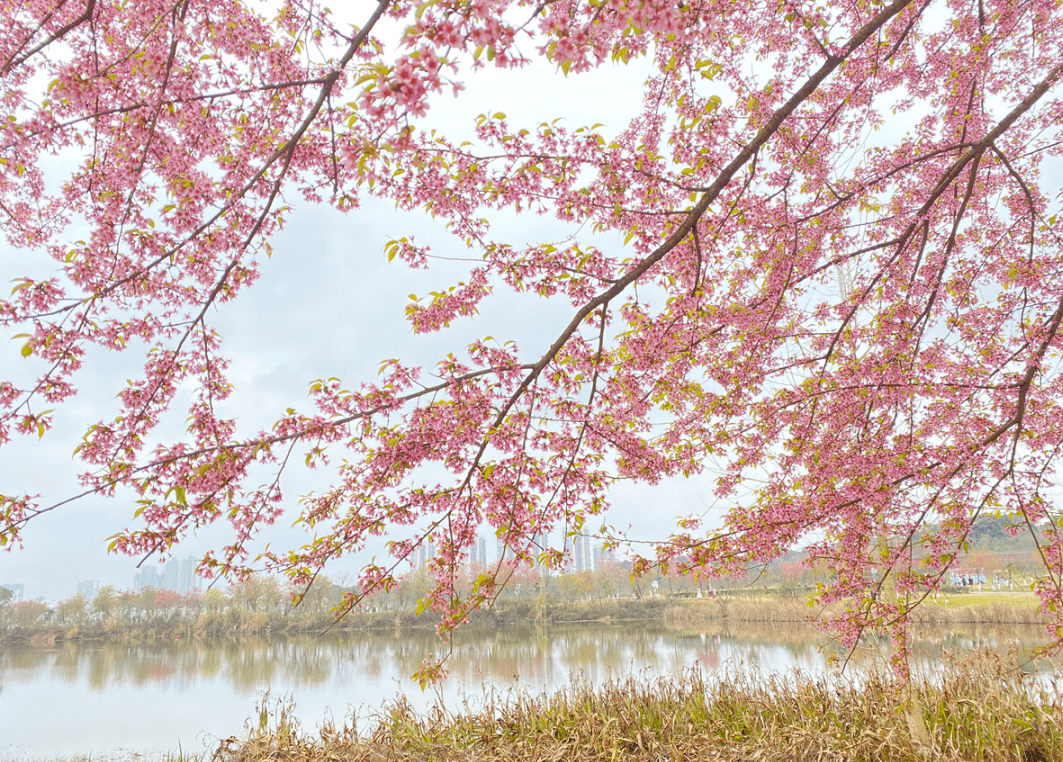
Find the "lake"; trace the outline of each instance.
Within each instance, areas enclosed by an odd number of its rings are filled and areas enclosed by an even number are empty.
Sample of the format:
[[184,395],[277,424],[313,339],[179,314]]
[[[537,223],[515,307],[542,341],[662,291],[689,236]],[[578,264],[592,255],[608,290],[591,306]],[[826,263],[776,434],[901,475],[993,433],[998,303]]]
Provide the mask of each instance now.
[[[413,706],[423,711],[439,699],[452,709],[467,701],[475,707],[487,690],[500,696],[516,688],[538,691],[561,688],[579,673],[595,685],[611,678],[660,676],[696,667],[708,674],[730,669],[797,670],[812,674],[826,672],[831,647],[809,627],[768,625],[677,629],[649,622],[458,631],[448,666],[451,675],[440,688],[423,693],[409,678],[428,654],[441,651],[441,642],[429,631],[371,632],[201,642],[189,641],[130,644],[70,643],[51,648],[0,648],[0,760],[26,760],[57,756],[90,755],[93,761],[162,755],[165,751],[213,749],[217,739],[241,734],[265,691],[294,700],[294,714],[305,729],[315,729],[326,716],[339,723],[352,714],[363,723],[387,700],[404,693]],[[984,647],[1005,650],[1014,646],[1024,652],[1046,641],[1039,628],[1002,628],[917,631],[914,649],[916,666],[931,670],[940,664],[944,654]],[[868,642],[854,656],[855,669],[860,669],[885,652],[882,643]],[[1052,670],[1051,664],[1026,666],[1026,670]]]

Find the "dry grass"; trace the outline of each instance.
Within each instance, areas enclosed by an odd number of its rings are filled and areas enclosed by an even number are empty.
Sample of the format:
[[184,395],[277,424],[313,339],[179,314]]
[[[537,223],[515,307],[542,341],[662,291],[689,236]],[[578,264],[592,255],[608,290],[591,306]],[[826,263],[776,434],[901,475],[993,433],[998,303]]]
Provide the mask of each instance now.
[[946,605],[919,606],[911,615],[911,621],[916,624],[942,624],[953,625],[966,624],[987,625],[1000,624],[1037,626],[1049,621],[1037,610],[1036,602],[1001,600],[980,600],[978,596],[968,596],[959,601],[950,600]]
[[[1037,611],[1037,598],[1032,594],[973,593],[942,597],[939,601],[928,600],[912,612],[910,622],[919,625],[990,625],[997,624],[1020,625],[1041,625],[1048,621]],[[814,612],[808,608],[807,599],[800,597],[764,596],[733,599],[701,600],[687,601],[671,607],[666,613],[666,620],[672,624],[693,625],[700,623],[719,621],[761,623],[805,623]]]
[[630,680],[595,688],[578,681],[560,692],[535,696],[521,694],[504,701],[488,700],[485,706],[453,713],[439,708],[422,717],[401,699],[385,708],[375,725],[361,736],[354,728],[325,726],[314,738],[301,733],[282,704],[264,708],[256,726],[244,740],[229,739],[213,754],[213,762],[289,761],[294,762],[425,762],[432,760],[455,762],[506,762],[651,760],[655,762],[786,760],[925,762],[976,760],[984,762],[1045,762],[1063,760],[1063,704],[1058,690],[1041,689],[993,655],[979,654],[961,661],[950,661],[936,681],[923,680],[901,687],[883,672],[866,673],[860,680],[740,675],[709,681],[696,673],[647,683]]
[[1002,604],[1014,608],[1037,608],[1039,601],[1038,597],[1032,592],[1007,592],[986,591],[982,592],[959,593],[948,595],[939,594],[937,598],[932,600],[933,605],[948,608],[960,606]]

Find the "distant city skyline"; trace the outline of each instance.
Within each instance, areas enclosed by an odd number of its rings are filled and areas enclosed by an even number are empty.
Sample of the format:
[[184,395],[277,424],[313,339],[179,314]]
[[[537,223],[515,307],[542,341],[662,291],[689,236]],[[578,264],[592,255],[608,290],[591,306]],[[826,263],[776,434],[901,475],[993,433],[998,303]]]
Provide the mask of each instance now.
[[[209,582],[196,574],[199,556],[189,555],[182,559],[171,558],[166,564],[145,564],[139,571],[135,567],[135,559],[120,557],[107,557],[109,569],[101,569],[101,565],[74,567],[66,578],[58,578],[53,569],[45,578],[31,577],[2,582],[0,586],[13,592],[12,601],[39,599],[52,603],[80,594],[92,601],[103,587],[138,592],[148,587],[185,594],[197,587],[205,589]],[[563,541],[564,550],[570,555],[565,572],[588,572],[600,568],[603,562],[617,560],[617,550],[604,551],[601,543],[594,544],[591,535],[583,534]],[[513,551],[502,538],[495,538],[493,558],[488,553],[489,537],[478,535],[468,550],[468,563],[483,566],[513,558]],[[416,570],[437,555],[436,543],[425,541],[408,558]],[[549,536],[541,533],[533,538],[533,556],[551,545]],[[113,568],[120,565],[126,566],[124,572]],[[326,568],[325,574],[332,575]]]
[[[594,543],[594,537],[587,533],[581,533],[572,537],[566,537],[563,541],[563,549],[567,556],[565,568],[566,573],[590,571],[600,568],[603,563],[618,561],[616,548],[605,549],[603,543]],[[476,538],[467,549],[467,565],[485,567],[504,560],[512,560],[515,554],[503,538],[495,537],[495,552],[492,557],[487,556],[488,538],[478,534]],[[408,560],[414,569],[421,568],[432,558],[436,557],[437,549],[436,544],[426,539],[410,553]],[[551,547],[549,534],[539,533],[532,537],[531,553],[536,557],[541,551]]]
[[[197,552],[199,543],[192,541],[192,552],[183,558],[173,558],[164,563],[147,563],[137,569],[137,559],[119,555],[106,555],[97,563],[71,563],[59,562],[40,572],[17,576],[19,569],[4,569],[5,562],[15,560],[13,555],[0,553],[0,571],[7,580],[1,585],[13,591],[12,601],[25,600],[43,600],[52,604],[81,594],[92,601],[102,586],[137,592],[149,586],[159,589],[171,589],[183,594],[197,586],[191,576],[201,557]],[[514,554],[503,539],[495,537],[493,554],[489,549],[493,532],[481,533],[467,550],[469,563],[487,567],[501,560],[513,560]],[[586,533],[581,540],[581,552],[572,558],[568,571],[590,571],[599,567],[603,560],[617,560],[617,552],[612,550],[603,555],[602,546]],[[569,542],[558,536],[553,544],[548,533],[537,533],[531,540],[530,551],[534,557],[550,547],[561,546],[570,551]],[[414,568],[419,568],[438,553],[436,545],[428,540],[410,554],[409,561]],[[325,574],[335,579],[353,578],[357,570],[350,564],[339,564],[325,568]],[[210,584],[201,578],[199,587],[204,590]],[[229,583],[223,580],[219,583],[224,587]]]
[[[82,595],[89,600],[94,600],[101,587],[113,587],[120,590],[130,589],[137,593],[147,587],[172,590],[181,594],[186,594],[198,587],[205,587],[207,581],[195,573],[200,559],[193,555],[189,555],[182,559],[171,559],[164,565],[146,566],[139,571],[133,571],[132,583],[113,581],[102,582],[99,578],[84,579],[74,582],[76,575],[61,586],[66,588],[67,592],[47,595],[33,589],[34,580],[24,580],[0,583],[0,587],[7,588],[13,592],[12,602],[37,599],[54,602],[77,595]],[[31,586],[28,595],[26,586]],[[50,580],[54,589],[56,583]],[[202,580],[203,585],[196,584]]]
[[147,567],[134,576],[134,591],[138,592],[147,587],[172,590],[182,594],[186,594],[196,587],[198,559],[190,555],[182,560],[172,559],[168,562],[161,572],[157,568]]

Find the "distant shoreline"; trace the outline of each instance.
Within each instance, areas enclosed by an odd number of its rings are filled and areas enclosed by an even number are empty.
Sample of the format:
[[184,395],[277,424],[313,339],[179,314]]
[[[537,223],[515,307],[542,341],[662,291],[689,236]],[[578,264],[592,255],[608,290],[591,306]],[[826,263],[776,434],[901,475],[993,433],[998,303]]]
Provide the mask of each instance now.
[[[0,634],[0,646],[26,645],[44,647],[64,642],[128,643],[321,632],[330,627],[338,632],[435,629],[438,620],[431,612],[395,611],[354,611],[335,624],[330,613],[312,617],[300,617],[278,613],[268,614],[233,607],[219,611],[186,613],[178,611],[148,622],[124,621],[116,616],[104,621],[88,621],[63,626],[51,624],[30,628],[7,627]],[[549,625],[659,621],[676,627],[725,622],[749,624],[808,624],[810,612],[806,599],[788,593],[744,594],[738,596],[725,591],[714,598],[626,598],[573,602],[563,602],[542,597],[504,601],[485,611],[472,612],[465,627],[472,629],[527,625]],[[1031,593],[953,592],[936,602],[928,600],[911,614],[912,625],[996,625],[1037,626],[1047,622],[1037,611],[1037,599]]]

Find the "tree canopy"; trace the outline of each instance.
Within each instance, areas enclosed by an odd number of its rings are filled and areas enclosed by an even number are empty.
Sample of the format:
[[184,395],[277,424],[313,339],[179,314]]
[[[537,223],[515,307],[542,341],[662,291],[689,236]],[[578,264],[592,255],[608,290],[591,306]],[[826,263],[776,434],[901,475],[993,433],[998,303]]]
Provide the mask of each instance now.
[[[612,484],[710,472],[727,517],[722,528],[681,517],[671,539],[634,556],[636,574],[656,568],[729,575],[802,546],[832,573],[817,599],[855,602],[831,626],[849,644],[870,624],[903,634],[907,611],[941,583],[980,514],[1003,513],[1019,528],[1045,525],[1039,548],[1045,567],[1037,588],[1046,609],[1063,617],[1063,545],[1051,493],[1063,432],[1060,363],[1063,302],[1059,159],[1063,146],[1063,12],[1051,0],[768,0],[542,0],[382,0],[351,23],[310,0],[256,6],[231,0],[38,0],[5,3],[0,43],[0,223],[9,244],[55,261],[55,277],[19,280],[0,313],[40,371],[31,385],[0,379],[0,445],[46,434],[73,395],[90,346],[139,354],[143,370],[119,391],[121,414],[91,425],[77,449],[88,491],[137,497],[136,524],[113,539],[117,552],[163,555],[197,527],[229,521],[233,542],[204,559],[205,570],[242,576],[261,563],[307,584],[329,560],[359,550],[372,535],[390,537],[388,561],[365,567],[358,585],[365,594],[394,584],[404,559],[427,540],[437,546],[430,599],[446,630],[495,595],[505,571],[488,568],[467,595],[451,583],[479,527],[487,523],[525,564],[543,553],[536,538],[555,527],[576,531],[607,509]],[[226,351],[208,309],[252,288],[294,196],[355,214],[369,195],[443,219],[472,262],[462,282],[405,306],[414,332],[438,332],[509,290],[570,303],[572,321],[540,347],[483,338],[426,368],[386,359],[379,379],[307,379],[311,393],[258,433],[240,431],[214,407],[232,394]],[[517,124],[501,113],[483,114],[468,142],[432,130],[433,106],[479,69],[512,70],[545,58],[568,77],[641,58],[653,66],[640,91],[601,93],[602,99],[635,98],[639,114],[625,125]],[[292,503],[281,495],[292,460],[329,470],[332,487],[300,501],[301,522],[328,530],[305,546],[248,555],[251,539]],[[499,209],[575,223],[565,240],[508,240],[488,218]],[[0,498],[0,540],[15,546],[26,523],[56,506],[6,491]],[[157,444],[152,435],[180,389],[192,391],[186,436]],[[431,266],[427,250],[407,236],[387,244],[386,255],[416,269]],[[624,245],[605,249],[589,239],[603,232],[623,235]],[[51,155],[67,168],[57,183],[45,172]],[[273,472],[262,486],[248,476],[264,466]]]

